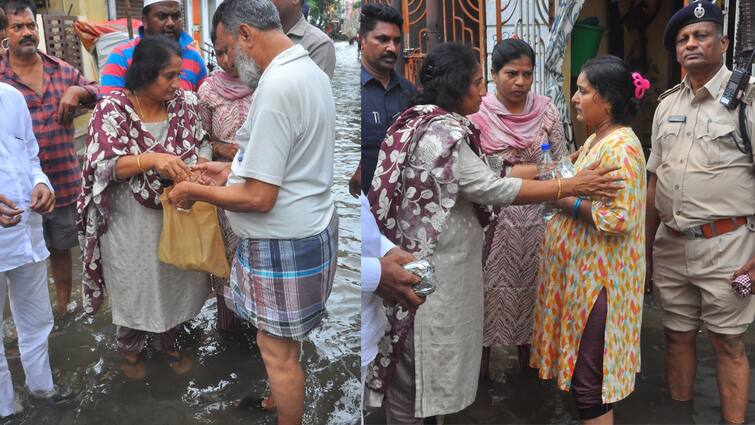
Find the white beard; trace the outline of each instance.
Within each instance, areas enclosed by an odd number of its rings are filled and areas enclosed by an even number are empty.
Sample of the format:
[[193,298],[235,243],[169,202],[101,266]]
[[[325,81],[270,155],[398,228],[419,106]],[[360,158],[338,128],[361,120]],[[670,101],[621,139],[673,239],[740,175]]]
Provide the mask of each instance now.
[[242,52],[242,49],[237,46],[236,51],[235,65],[238,71],[240,80],[253,90],[257,88],[262,72],[261,70],[254,60],[250,58]]

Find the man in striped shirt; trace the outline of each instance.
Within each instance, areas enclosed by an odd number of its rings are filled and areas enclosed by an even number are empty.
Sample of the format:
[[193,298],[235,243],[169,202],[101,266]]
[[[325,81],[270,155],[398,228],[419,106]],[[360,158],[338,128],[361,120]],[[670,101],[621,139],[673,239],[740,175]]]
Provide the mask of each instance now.
[[182,49],[183,70],[181,72],[181,88],[191,91],[196,92],[207,75],[206,64],[194,44],[192,36],[182,30],[182,14],[179,0],[145,0],[142,19],[143,25],[138,29],[139,36],[115,48],[109,56],[101,74],[101,89],[103,93],[125,87],[125,74],[131,62],[134,50],[141,38],[151,35],[164,35],[177,41]]
[[81,186],[81,172],[74,145],[74,131],[73,120],[82,106],[91,108],[97,99],[99,92],[95,83],[84,78],[80,72],[66,62],[38,51],[39,35],[35,21],[36,9],[32,0],[7,0],[3,7],[8,21],[7,36],[9,50],[0,63],[0,80],[16,88],[24,97],[32,117],[33,129],[39,145],[39,157],[43,171],[49,177],[54,190],[56,201],[54,212],[44,216],[43,223],[45,242],[51,254],[50,259],[51,269],[56,288],[56,308],[60,313],[74,309],[75,304],[70,302],[72,279],[72,261],[70,249],[79,245],[75,224],[75,203],[79,195]]

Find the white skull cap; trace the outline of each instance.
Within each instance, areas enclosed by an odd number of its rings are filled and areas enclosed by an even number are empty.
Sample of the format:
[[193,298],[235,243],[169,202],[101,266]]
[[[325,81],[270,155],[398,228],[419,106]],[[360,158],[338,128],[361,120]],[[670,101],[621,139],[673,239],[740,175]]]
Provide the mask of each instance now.
[[164,2],[168,2],[181,3],[180,0],[144,0],[144,6],[142,7],[146,7],[157,3]]

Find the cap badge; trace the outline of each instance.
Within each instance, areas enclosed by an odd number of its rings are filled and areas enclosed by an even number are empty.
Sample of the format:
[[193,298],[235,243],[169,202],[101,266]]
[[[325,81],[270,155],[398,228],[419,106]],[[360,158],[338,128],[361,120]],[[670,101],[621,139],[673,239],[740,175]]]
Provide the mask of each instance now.
[[694,10],[694,14],[697,19],[698,19],[702,18],[705,14],[705,10],[702,6],[702,4],[698,3],[697,7]]

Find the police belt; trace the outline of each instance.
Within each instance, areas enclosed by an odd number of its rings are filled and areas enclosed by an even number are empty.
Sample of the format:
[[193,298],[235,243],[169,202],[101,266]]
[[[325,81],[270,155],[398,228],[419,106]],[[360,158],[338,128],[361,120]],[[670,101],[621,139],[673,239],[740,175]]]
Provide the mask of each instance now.
[[743,216],[743,217],[728,218],[720,219],[710,223],[692,227],[683,231],[679,231],[667,226],[666,226],[670,233],[677,237],[687,239],[710,239],[736,230],[742,226],[747,224],[748,218]]

